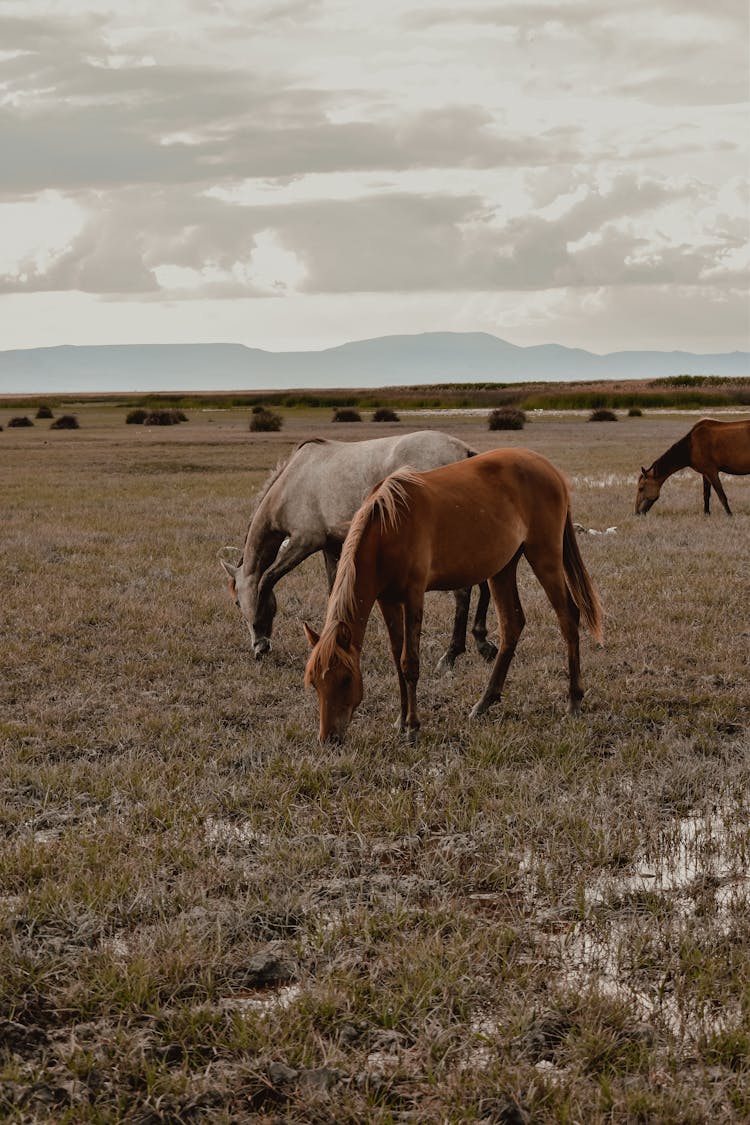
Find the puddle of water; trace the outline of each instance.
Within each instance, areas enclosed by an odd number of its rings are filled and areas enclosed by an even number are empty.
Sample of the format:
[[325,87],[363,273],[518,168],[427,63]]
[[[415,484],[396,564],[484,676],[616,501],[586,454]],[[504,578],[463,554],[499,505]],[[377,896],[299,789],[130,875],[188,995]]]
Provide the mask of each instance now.
[[[669,910],[667,926],[674,937],[674,928],[697,916],[702,897],[710,896],[710,914],[702,913],[707,925],[720,933],[731,925],[732,911],[750,907],[750,874],[747,869],[748,829],[722,812],[681,817],[659,837],[657,849],[641,851],[634,873],[623,875],[603,875],[585,889],[585,918],[563,933],[549,932],[544,936],[560,961],[562,981],[571,988],[595,987],[605,995],[633,1003],[644,1021],[658,1017],[675,1036],[719,1029],[728,1016],[728,1004],[710,1015],[687,1012],[675,996],[662,994],[658,983],[645,987],[637,977],[630,977],[623,962],[634,947],[633,927],[646,925],[658,933],[661,920],[637,915],[638,895],[650,894],[662,898]],[[618,902],[626,906],[625,914],[614,912]],[[633,898],[634,911],[627,912],[627,900]],[[601,913],[609,904],[614,909],[603,918]]]

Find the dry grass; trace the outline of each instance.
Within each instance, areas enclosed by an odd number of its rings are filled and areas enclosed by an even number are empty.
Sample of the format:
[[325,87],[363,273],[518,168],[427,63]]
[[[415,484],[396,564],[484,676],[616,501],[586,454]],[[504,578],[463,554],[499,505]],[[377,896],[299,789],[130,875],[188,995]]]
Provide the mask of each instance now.
[[[563,643],[539,587],[526,571],[522,592],[529,619],[499,712],[473,726],[465,719],[488,673],[472,652],[447,679],[431,675],[448,633],[452,598],[430,595],[423,642],[422,739],[412,747],[391,732],[397,693],[382,627],[373,619],[364,652],[365,698],[344,748],[319,748],[315,702],[300,691],[305,650],[301,619],[321,623],[325,605],[323,563],[313,558],[281,584],[273,654],[259,667],[220,574],[215,552],[244,534],[254,492],[276,460],[303,436],[339,434],[329,412],[285,413],[283,434],[248,434],[245,411],[199,411],[169,432],[124,426],[122,410],[83,405],[81,431],[7,430],[0,440],[3,492],[0,818],[0,1117],[13,1122],[420,1122],[729,1122],[749,1116],[750,916],[748,881],[750,480],[727,478],[735,519],[701,515],[700,480],[688,472],[670,481],[647,519],[632,516],[636,474],[696,419],[654,415],[616,427],[590,427],[585,417],[537,419],[501,442],[540,449],[569,473],[577,522],[613,534],[582,536],[580,544],[607,606],[607,645],[582,644],[587,696],[581,718],[566,718]],[[416,418],[403,413],[401,425],[440,425],[482,450],[500,443],[482,417]],[[388,426],[365,423],[355,437],[382,436]]]

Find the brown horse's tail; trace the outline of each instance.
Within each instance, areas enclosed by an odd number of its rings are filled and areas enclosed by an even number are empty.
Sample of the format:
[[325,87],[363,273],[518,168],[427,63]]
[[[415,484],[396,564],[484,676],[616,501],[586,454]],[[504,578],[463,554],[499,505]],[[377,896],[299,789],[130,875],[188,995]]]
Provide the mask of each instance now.
[[563,545],[563,561],[566,578],[571,594],[595,640],[601,643],[603,639],[602,624],[602,607],[600,599],[586,568],[579,549],[569,510],[568,510],[564,532]]

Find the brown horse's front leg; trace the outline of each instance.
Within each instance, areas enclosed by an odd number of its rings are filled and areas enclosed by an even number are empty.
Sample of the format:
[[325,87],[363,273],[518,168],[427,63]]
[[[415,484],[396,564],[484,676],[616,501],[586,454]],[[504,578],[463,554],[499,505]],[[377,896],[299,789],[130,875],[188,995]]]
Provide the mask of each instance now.
[[399,603],[395,603],[379,598],[378,604],[388,632],[391,651],[398,678],[400,698],[400,716],[396,723],[396,727],[403,732],[406,728],[407,710],[407,688],[401,664],[404,636],[403,608]]
[[407,706],[406,723],[406,732],[411,741],[415,741],[420,727],[420,723],[417,710],[417,686],[420,669],[419,651],[423,610],[423,593],[408,597],[404,604],[404,641],[401,662],[401,667],[406,683]]
[[703,491],[704,515],[709,516],[710,514],[710,502],[711,482],[707,476],[703,475]]

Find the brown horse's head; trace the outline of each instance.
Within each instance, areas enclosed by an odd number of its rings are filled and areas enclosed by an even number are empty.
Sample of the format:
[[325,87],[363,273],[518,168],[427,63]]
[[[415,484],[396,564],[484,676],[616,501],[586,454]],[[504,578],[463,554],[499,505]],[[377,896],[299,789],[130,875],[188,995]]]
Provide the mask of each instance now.
[[354,711],[362,700],[363,690],[358,649],[352,644],[350,629],[342,622],[337,622],[325,629],[322,638],[305,623],[304,631],[312,650],[305,670],[305,686],[313,685],[318,695],[320,720],[319,741],[343,741]]
[[638,481],[635,508],[635,513],[645,515],[657,500],[660,494],[661,482],[657,479],[653,468],[647,469],[642,467],[640,476]]

